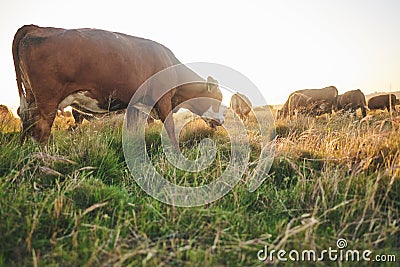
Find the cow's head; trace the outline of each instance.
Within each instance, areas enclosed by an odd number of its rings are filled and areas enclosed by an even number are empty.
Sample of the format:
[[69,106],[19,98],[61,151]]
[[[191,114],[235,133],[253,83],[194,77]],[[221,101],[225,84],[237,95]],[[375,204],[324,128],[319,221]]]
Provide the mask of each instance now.
[[332,109],[332,105],[328,102],[323,100],[322,101],[318,101],[313,103],[309,106],[308,105],[309,112],[311,115],[318,116],[328,113],[331,113]]
[[288,106],[287,101],[282,107],[281,109],[277,110],[277,114],[276,115],[277,119],[285,119],[287,117],[288,113]]
[[217,126],[221,126],[224,122],[224,117],[227,111],[227,107],[221,105],[222,98],[222,94],[220,90],[218,85],[218,81],[209,76],[207,79],[205,97],[215,99],[216,101],[207,102],[208,108],[201,116],[202,118],[211,128],[216,129]]

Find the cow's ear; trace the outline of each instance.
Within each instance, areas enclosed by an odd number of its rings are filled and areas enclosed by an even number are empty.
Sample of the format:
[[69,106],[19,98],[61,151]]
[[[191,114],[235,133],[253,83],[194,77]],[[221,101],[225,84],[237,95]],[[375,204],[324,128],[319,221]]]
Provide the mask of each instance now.
[[207,78],[207,82],[210,83],[216,84],[219,82],[213,78],[214,77],[208,76]]
[[208,76],[207,79],[207,91],[210,92],[212,91],[212,87],[216,85],[217,83],[218,85],[218,81],[213,78],[214,77]]

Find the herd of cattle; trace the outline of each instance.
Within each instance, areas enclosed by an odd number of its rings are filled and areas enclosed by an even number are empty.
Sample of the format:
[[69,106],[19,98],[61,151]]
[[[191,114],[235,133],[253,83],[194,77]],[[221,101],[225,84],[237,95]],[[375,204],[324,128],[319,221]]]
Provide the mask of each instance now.
[[339,95],[337,88],[333,86],[329,86],[321,89],[305,89],[296,91],[290,94],[282,109],[278,111],[277,118],[283,118],[290,117],[296,114],[314,115],[315,116],[325,114],[332,114],[332,111],[337,112],[341,110],[351,112],[355,114],[359,108],[363,117],[365,117],[367,109],[372,110],[382,109],[395,110],[396,103],[398,105],[398,100],[394,94],[384,94],[375,96],[369,99],[368,104],[367,104],[365,96],[360,89],[348,91],[343,94]]
[[[22,122],[22,137],[29,135],[40,142],[47,142],[57,111],[72,105],[75,121],[79,123],[87,116],[126,109],[132,97],[143,83],[155,74],[174,66],[181,64],[170,49],[157,42],[124,34],[95,29],[75,29],[71,30],[33,25],[25,25],[18,30],[14,37],[12,50],[20,101],[18,112]],[[153,107],[151,113],[153,117],[162,121],[174,146],[178,148],[173,121],[167,115],[183,107],[200,116],[210,127],[215,128],[224,123],[225,108],[221,105],[222,95],[216,80],[211,77],[204,79],[183,64],[183,71],[170,74],[168,78],[182,84],[165,93],[149,89],[136,100],[133,115],[128,121],[134,121],[139,111],[136,106],[144,105]],[[364,94],[359,90],[350,91],[338,96],[338,90],[333,86],[324,88],[300,90],[292,93],[277,116],[283,118],[299,113],[318,115],[340,110],[347,110],[355,112],[359,107],[365,117],[367,107]],[[237,93],[231,99],[231,108],[246,122],[253,106],[245,95]],[[394,108],[397,98],[391,94],[371,98],[368,103],[368,109]],[[189,100],[196,98],[210,99],[195,104],[185,104]],[[189,83],[181,82],[186,80],[195,81]]]

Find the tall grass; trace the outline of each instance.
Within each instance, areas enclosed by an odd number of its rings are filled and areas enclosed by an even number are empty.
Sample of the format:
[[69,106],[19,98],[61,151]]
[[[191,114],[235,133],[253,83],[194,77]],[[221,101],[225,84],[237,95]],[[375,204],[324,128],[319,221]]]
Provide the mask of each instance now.
[[[72,131],[55,128],[49,145],[41,146],[29,140],[21,145],[18,133],[0,133],[0,265],[9,266],[112,266],[169,265],[184,266],[255,266],[266,264],[257,259],[257,252],[266,245],[271,249],[314,249],[318,251],[336,246],[337,238],[345,238],[350,249],[370,249],[376,254],[396,254],[399,261],[400,163],[400,118],[382,113],[362,120],[338,115],[329,119],[302,117],[295,120],[277,121],[277,150],[271,170],[265,182],[253,194],[247,190],[246,177],[227,195],[215,202],[201,207],[189,208],[178,208],[161,203],[146,194],[136,183],[127,169],[123,156],[121,140],[121,117],[114,117],[88,124]],[[160,124],[151,125],[145,133],[148,152],[155,166],[166,177],[183,185],[202,185],[216,178],[229,163],[229,140],[224,130],[212,131],[200,120],[186,126],[181,134],[181,147],[186,157],[195,158],[198,154],[197,143],[206,137],[213,139],[218,145],[217,157],[206,171],[199,173],[186,173],[173,168],[166,159],[160,146]],[[250,139],[252,157],[248,167],[254,166],[259,152],[259,145],[255,134]],[[341,262],[328,262],[302,262],[308,265],[340,266]],[[372,265],[360,261],[360,265]]]

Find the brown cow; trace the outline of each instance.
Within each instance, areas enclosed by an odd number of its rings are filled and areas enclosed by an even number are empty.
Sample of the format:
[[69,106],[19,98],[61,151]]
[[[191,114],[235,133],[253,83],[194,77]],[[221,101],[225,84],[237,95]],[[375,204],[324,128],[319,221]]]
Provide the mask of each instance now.
[[13,119],[15,119],[13,114],[9,109],[7,106],[0,104],[0,132],[6,128],[8,127],[6,125],[12,124],[10,123],[16,120]]
[[[307,114],[310,109],[309,105],[311,104],[311,97],[306,96],[305,94],[295,92],[289,96],[287,103],[287,114],[291,117],[296,114]],[[286,108],[285,105],[284,108]]]
[[334,86],[331,86],[320,89],[305,89],[296,91],[290,94],[287,101],[285,103],[282,108],[278,113],[278,118],[285,118],[288,116],[292,116],[296,111],[304,114],[317,115],[321,115],[327,113],[331,114],[333,109],[336,107],[336,99],[338,94],[338,90]]
[[241,120],[246,122],[247,124],[248,120],[248,115],[251,111],[252,110],[252,106],[251,102],[248,98],[248,97],[244,95],[237,92],[231,97],[230,106],[236,114],[238,114]]
[[[19,114],[22,120],[23,130],[22,138],[27,134],[32,136],[40,142],[46,142],[49,138],[51,127],[58,110],[70,105],[91,113],[103,113],[123,109],[127,107],[131,98],[143,82],[156,73],[167,68],[180,63],[171,51],[159,43],[149,40],[118,33],[95,29],[79,29],[69,30],[58,28],[46,28],[33,25],[27,25],[22,27],[16,32],[13,43],[13,56],[20,98]],[[200,105],[187,107],[193,112],[202,116],[207,114],[206,122],[213,128],[222,124],[224,120],[220,103],[222,95],[218,87],[217,81],[210,77],[206,81],[185,66],[189,73],[199,81],[174,88],[162,96],[154,106],[160,119],[164,122],[169,136],[174,146],[178,146],[175,136],[173,120],[166,120],[168,114],[177,106],[186,100],[198,97],[204,97],[216,99],[217,103],[204,102]],[[155,102],[160,93],[149,88],[145,97],[150,102]]]
[[386,108],[389,112],[391,107],[393,111],[394,109],[395,111],[396,100],[396,96],[393,94],[383,94],[385,95],[381,95],[375,96],[369,99],[368,104],[368,108],[372,110],[380,109],[384,109]]
[[353,90],[343,93],[345,94],[338,95],[337,102],[337,110],[351,111],[355,116],[356,111],[359,107],[361,109],[362,115],[364,118],[366,115],[366,110],[367,108],[366,103],[365,96],[361,90],[357,89],[358,90]]
[[326,113],[330,113],[331,107],[326,100],[321,100],[315,101],[310,97],[304,94],[294,92],[296,93],[291,94],[288,100],[287,109],[288,107],[288,113],[289,117],[299,114],[307,115],[316,116],[322,115]]
[[1,118],[6,117],[12,116],[12,114],[10,110],[9,110],[7,106],[0,104],[0,116]]

